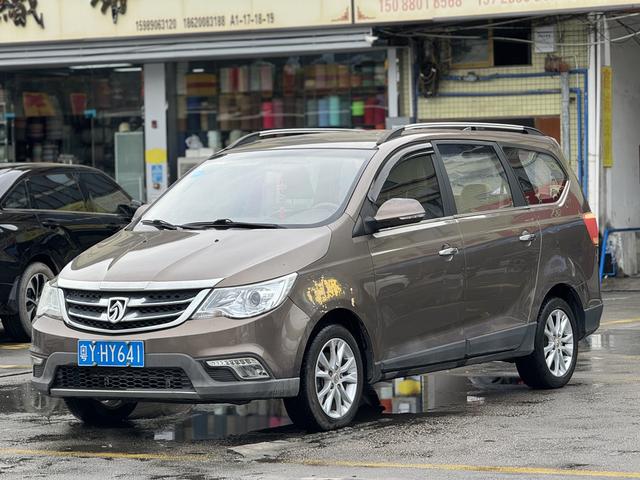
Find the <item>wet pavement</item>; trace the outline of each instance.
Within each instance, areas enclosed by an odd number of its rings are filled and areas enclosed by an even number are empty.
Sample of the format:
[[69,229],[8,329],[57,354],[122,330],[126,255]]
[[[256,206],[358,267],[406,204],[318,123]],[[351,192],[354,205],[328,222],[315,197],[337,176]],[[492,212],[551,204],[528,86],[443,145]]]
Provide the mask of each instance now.
[[580,344],[579,362],[571,384],[558,391],[532,391],[520,382],[513,364],[498,362],[377,384],[375,388],[381,407],[363,406],[354,425],[335,432],[307,434],[292,426],[280,401],[258,401],[243,405],[200,405],[144,404],[137,408],[130,422],[113,429],[86,428],[68,414],[61,400],[45,397],[32,390],[24,373],[28,360],[27,346],[0,341],[0,364],[16,368],[0,368],[0,477],[5,478],[253,478],[381,478],[640,478],[640,292],[612,292],[605,294],[606,306],[602,329]]

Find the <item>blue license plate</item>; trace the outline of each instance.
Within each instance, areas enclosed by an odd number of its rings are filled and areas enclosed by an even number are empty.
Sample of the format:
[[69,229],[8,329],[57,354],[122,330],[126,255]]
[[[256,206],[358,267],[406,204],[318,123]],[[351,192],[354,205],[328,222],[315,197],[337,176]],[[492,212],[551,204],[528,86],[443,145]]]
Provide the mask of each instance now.
[[78,366],[96,366],[119,367],[144,367],[144,341],[101,341],[79,340],[77,356]]

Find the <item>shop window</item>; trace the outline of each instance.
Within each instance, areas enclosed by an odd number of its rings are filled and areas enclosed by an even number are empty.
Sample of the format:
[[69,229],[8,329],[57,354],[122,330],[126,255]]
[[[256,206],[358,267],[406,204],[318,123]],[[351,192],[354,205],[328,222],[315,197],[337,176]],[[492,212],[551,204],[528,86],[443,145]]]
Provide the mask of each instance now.
[[204,157],[248,133],[260,130],[309,127],[384,128],[387,114],[387,76],[385,64],[386,51],[374,51],[355,54],[328,54],[308,56],[297,56],[237,61],[201,61],[176,64],[176,120],[170,119],[170,133],[176,140],[180,168],[193,163],[192,157]]
[[[39,69],[0,73],[0,115],[7,121],[5,126],[0,120],[0,161],[33,162],[52,162],[87,165],[96,167],[114,177],[117,153],[115,147],[115,135],[119,132],[141,131],[143,127],[142,116],[143,99],[141,67],[96,67],[92,68],[79,67]],[[144,159],[141,153],[138,159],[128,159],[144,165]]]
[[532,60],[531,29],[530,23],[519,23],[514,26],[506,27],[483,28],[459,31],[455,31],[456,35],[468,38],[451,38],[450,44],[451,67],[455,69],[476,68],[483,68],[496,66],[507,66],[530,65]]
[[[512,28],[501,28],[493,30],[493,62],[494,66],[506,66],[531,65],[531,55],[532,45],[528,43],[531,39],[531,28],[530,24],[522,24],[521,26]],[[502,40],[502,38],[507,38],[511,40]]]

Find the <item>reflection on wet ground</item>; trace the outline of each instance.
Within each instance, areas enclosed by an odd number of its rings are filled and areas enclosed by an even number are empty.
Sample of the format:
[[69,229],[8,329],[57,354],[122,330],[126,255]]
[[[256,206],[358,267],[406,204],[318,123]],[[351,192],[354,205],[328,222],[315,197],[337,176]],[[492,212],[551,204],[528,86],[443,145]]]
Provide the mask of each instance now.
[[[383,410],[381,414],[427,414],[431,412],[468,413],[487,402],[498,401],[511,391],[526,390],[512,364],[497,362],[488,365],[467,367],[456,370],[403,378],[376,384],[374,388]],[[256,435],[263,440],[271,433],[283,433],[282,429],[272,430],[290,424],[282,401],[253,401],[245,405],[185,405],[152,403],[140,404],[134,413],[130,427],[143,435],[158,442],[185,442],[234,438],[253,432],[252,441]],[[611,330],[596,334],[580,344],[580,358],[573,383],[581,383],[581,373],[610,375],[623,368],[622,358],[630,356],[640,356],[640,331]],[[26,382],[18,385],[7,385],[0,388],[0,414],[30,414],[35,421],[57,420],[73,422],[74,428],[82,428],[69,414],[62,400],[42,396]],[[371,419],[371,408],[366,415],[359,415],[360,419]],[[295,427],[288,427],[283,431],[291,433],[296,432]],[[373,409],[375,417],[381,409]]]

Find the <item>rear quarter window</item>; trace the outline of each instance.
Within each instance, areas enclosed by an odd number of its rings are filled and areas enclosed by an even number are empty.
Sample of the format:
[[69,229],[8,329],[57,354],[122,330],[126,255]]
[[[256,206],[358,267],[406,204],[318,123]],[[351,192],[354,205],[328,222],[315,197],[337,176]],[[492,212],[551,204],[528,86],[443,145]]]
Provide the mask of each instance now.
[[546,153],[515,147],[503,147],[506,157],[515,173],[526,200],[529,205],[549,204],[558,201],[566,187],[568,179],[558,160],[554,157]]

